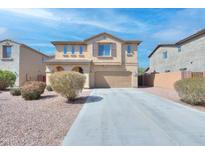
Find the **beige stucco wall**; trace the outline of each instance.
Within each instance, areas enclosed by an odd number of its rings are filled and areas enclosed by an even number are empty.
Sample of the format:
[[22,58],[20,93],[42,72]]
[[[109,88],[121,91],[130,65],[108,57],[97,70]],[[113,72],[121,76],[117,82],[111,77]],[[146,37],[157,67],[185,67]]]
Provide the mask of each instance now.
[[[178,71],[182,68],[187,68],[187,71],[200,72],[201,72],[205,71],[205,35],[203,35],[187,43],[181,45],[181,52],[178,52],[178,48],[176,47],[162,47],[158,48],[155,52],[150,58],[150,68],[149,72],[153,72],[154,70],[158,72],[164,72],[167,70],[174,71]],[[167,59],[163,59],[162,54],[163,51],[167,51],[168,53],[168,57]]]
[[[90,53],[91,58],[93,61],[93,65],[91,69],[92,71],[91,78],[92,80],[90,81],[91,87],[95,87],[95,80],[94,82],[95,77],[95,73],[100,71],[104,72],[102,71],[128,71],[132,73],[132,87],[136,87],[138,86],[137,69],[138,71],[137,58],[137,44],[129,44],[130,45],[131,45],[132,52],[133,54],[132,55],[128,55],[127,52],[127,46],[128,44],[124,44],[118,40],[116,40],[110,37],[105,35],[106,36],[101,36],[87,42],[88,44],[87,48]],[[110,55],[116,55],[112,57],[114,58],[103,58],[96,56],[95,52],[94,54],[93,51],[93,45],[96,43],[106,43],[106,42],[110,43],[114,43],[116,46],[116,53]]]
[[[124,54],[122,54],[124,58],[123,60],[123,64],[129,65],[130,64],[136,64],[136,66],[138,61],[137,60],[137,45],[135,44],[123,44],[122,53]],[[127,54],[128,45],[132,46],[131,47],[132,54],[130,55]]]
[[[89,52],[89,58],[93,60],[94,63],[120,63],[121,65],[122,61],[122,56],[121,58],[122,50],[122,43],[119,41],[115,39],[111,38],[106,35],[105,35],[98,37],[88,41],[87,44],[87,49]],[[113,56],[110,57],[99,57],[96,52],[98,52],[96,51],[98,50],[94,51],[94,44],[99,44],[102,43],[110,43],[115,45],[116,46],[116,50],[114,51],[115,52],[111,51],[111,55]]]
[[[15,84],[17,86],[19,86],[19,55],[20,51],[19,48],[19,44],[14,43],[10,41],[5,41],[0,43],[0,69],[3,70],[7,70],[11,71],[15,73],[17,78]],[[12,46],[12,50],[11,59],[7,60],[2,59],[3,57],[3,45],[10,45]]]
[[[56,47],[55,59],[59,59],[76,58],[80,59],[82,58],[91,59],[95,65],[119,65],[128,64],[126,65],[133,64],[137,64],[137,44],[130,44],[128,45],[131,45],[132,53],[132,55],[128,55],[127,52],[127,46],[128,44],[123,44],[123,42],[113,38],[106,35],[103,35],[96,38],[90,40],[85,43],[88,45],[71,45],[73,44],[58,45],[54,46]],[[97,51],[98,50],[94,51],[94,44],[99,44],[101,43],[110,43],[113,45],[115,45],[115,50],[111,51],[111,56],[109,57],[99,57],[96,52],[99,52]],[[84,46],[84,54],[82,55],[79,54],[79,50],[80,46]],[[70,46],[74,46],[75,48],[75,54],[73,55],[71,55],[70,48]],[[64,46],[67,46],[67,51],[68,51],[66,55],[64,55]]]
[[19,82],[21,86],[26,80],[26,76],[27,76],[27,80],[37,80],[37,76],[40,75],[46,75],[45,70],[46,70],[45,63],[44,65],[43,60],[48,56],[45,56],[30,49],[26,47],[22,46],[20,48],[20,65],[19,63],[20,71],[20,77],[19,75],[20,80]]
[[60,66],[63,67],[64,71],[73,71],[71,70],[75,67],[81,67],[83,69],[83,73],[85,76],[86,77],[85,88],[90,88],[90,65],[73,64],[66,64],[60,65],[54,64],[56,65],[46,65],[46,80],[47,78],[46,82],[48,86],[50,84],[49,79],[49,77],[52,73],[57,71],[56,68],[56,67]]
[[[56,46],[56,50],[55,57],[56,59],[60,59],[75,58],[89,58],[90,55],[89,54],[87,50],[87,46],[85,45],[56,45],[55,48]],[[75,53],[73,56],[71,53],[70,47],[73,46],[75,47]],[[83,46],[84,48],[83,54],[81,55],[79,54],[80,46]],[[65,56],[64,53],[64,46],[67,46],[67,53]]]
[[[80,57],[78,56],[79,52],[78,50],[75,52],[77,56],[71,56],[69,51],[65,57],[63,54],[64,45],[56,45],[56,54],[55,58],[57,59],[78,58],[76,59],[82,58],[86,58],[92,60],[92,61],[89,66],[79,64],[78,66],[82,67],[84,71],[84,73],[87,77],[86,84],[86,88],[91,88],[95,87],[95,76],[96,72],[103,71],[101,72],[106,71],[110,72],[115,71],[126,71],[131,72],[132,86],[133,87],[137,87],[138,83],[137,72],[138,68],[137,61],[137,44],[130,44],[131,46],[132,51],[132,55],[128,55],[127,52],[127,45],[129,44],[125,44],[119,40],[111,37],[107,35],[102,35],[100,36],[95,38],[87,41],[88,42],[84,42],[87,44],[85,48],[86,50],[84,53],[84,57]],[[111,57],[98,57],[97,52],[99,50],[94,49],[94,45],[100,44],[101,43],[110,43],[115,46],[111,52]],[[47,64],[47,84],[49,84],[49,79],[48,79],[51,73],[54,72],[57,65],[53,64]],[[65,71],[71,71],[74,66],[76,66],[76,63],[75,65],[67,63],[59,65],[63,67]],[[78,46],[77,49],[79,49]]]
[[46,67],[46,77],[47,85],[49,85],[49,77],[52,73],[58,71],[55,69],[59,66],[63,67],[64,71],[73,71],[71,70],[75,67],[80,67],[82,68],[84,73],[83,73],[86,77],[85,89],[86,88],[94,88],[95,86],[95,78],[96,72],[105,72],[103,71],[111,72],[115,71],[116,72],[121,72],[126,71],[131,72],[131,81],[132,87],[137,87],[138,85],[137,75],[136,70],[136,66],[127,66],[129,67],[117,66],[113,65],[109,66],[91,65],[73,64],[69,64],[53,65],[49,65],[49,63]]
[[115,65],[109,66],[110,65],[106,66],[107,65],[103,66],[99,65],[98,67],[98,65],[94,65],[93,67],[92,65],[92,79],[94,80],[90,81],[91,87],[95,87],[95,85],[94,76],[96,72],[100,72],[100,71],[102,72],[107,71],[109,72],[118,71],[120,72],[127,71],[132,73],[131,81],[132,79],[132,87],[138,87],[137,69],[137,66],[136,65],[130,66],[124,66],[126,65],[122,66],[124,65],[116,66]]

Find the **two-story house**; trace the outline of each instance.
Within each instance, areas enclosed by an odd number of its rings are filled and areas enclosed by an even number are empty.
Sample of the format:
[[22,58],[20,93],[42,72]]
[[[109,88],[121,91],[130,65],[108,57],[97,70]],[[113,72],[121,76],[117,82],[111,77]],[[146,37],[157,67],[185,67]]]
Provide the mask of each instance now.
[[15,86],[19,86],[23,85],[24,82],[30,80],[38,80],[39,77],[44,76],[45,76],[45,67],[44,60],[47,60],[48,56],[36,50],[29,47],[29,46],[10,40],[7,39],[5,40],[0,41],[0,69],[3,70],[7,70],[11,71],[15,73],[17,78],[16,81]]
[[133,40],[123,40],[107,33],[101,33],[91,37],[82,41],[55,41],[51,43],[56,47],[56,51],[55,58],[50,60],[46,61],[46,68],[47,84],[49,84],[49,77],[51,73],[58,71],[76,71],[82,73],[86,76],[86,81],[85,88],[120,87],[137,87],[137,64],[137,48],[141,41]]
[[148,73],[155,72],[168,72],[185,71],[185,70],[189,71],[198,72],[204,72],[205,70],[205,29],[202,30],[184,39],[179,41],[174,44],[161,44],[156,47],[151,53],[149,56],[150,64],[149,68]]

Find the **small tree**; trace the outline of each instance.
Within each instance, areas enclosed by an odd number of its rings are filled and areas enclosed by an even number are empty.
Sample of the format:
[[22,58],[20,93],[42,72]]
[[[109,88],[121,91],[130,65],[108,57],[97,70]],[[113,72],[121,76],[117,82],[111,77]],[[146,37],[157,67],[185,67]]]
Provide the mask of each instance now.
[[143,75],[145,73],[145,69],[140,67],[138,69],[138,73],[139,75]]
[[0,90],[4,90],[9,87],[13,87],[13,85],[14,85],[16,80],[16,76],[13,72],[5,70],[0,70]]
[[53,90],[60,94],[64,97],[65,97],[69,100],[74,100],[82,90],[84,87],[85,82],[86,78],[84,75],[77,72],[69,72],[61,71],[63,72],[59,72],[53,73],[50,77],[50,83]]

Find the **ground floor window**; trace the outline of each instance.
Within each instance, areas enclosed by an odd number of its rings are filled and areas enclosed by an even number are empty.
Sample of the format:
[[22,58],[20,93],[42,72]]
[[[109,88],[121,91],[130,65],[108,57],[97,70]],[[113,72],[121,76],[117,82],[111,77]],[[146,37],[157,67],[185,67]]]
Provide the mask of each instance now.
[[80,67],[75,67],[71,70],[77,72],[84,74],[83,73],[83,69]]
[[57,66],[56,69],[58,72],[63,71],[64,71],[64,68],[60,66]]

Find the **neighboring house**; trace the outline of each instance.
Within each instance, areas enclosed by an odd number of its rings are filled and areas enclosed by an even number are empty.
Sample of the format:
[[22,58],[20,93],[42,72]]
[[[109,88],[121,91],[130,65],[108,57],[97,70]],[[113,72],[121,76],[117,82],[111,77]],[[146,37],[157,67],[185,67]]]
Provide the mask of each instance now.
[[137,87],[137,70],[138,66],[137,59],[137,48],[141,41],[133,40],[123,40],[107,33],[101,33],[91,37],[82,41],[55,41],[51,43],[56,47],[56,53],[55,58],[47,61],[46,64],[47,84],[49,84],[49,75],[54,72],[59,71],[76,71],[82,73],[86,76],[86,81],[85,88],[120,87]]
[[27,46],[28,45],[23,44],[10,40],[6,40],[0,41],[0,69],[4,70],[8,70],[13,72],[15,73],[17,77],[16,81],[15,86],[21,86],[25,81],[32,80],[37,80],[38,78],[39,77],[44,75],[45,77],[45,65],[42,61],[47,60],[48,56],[44,54],[43,54],[38,51]]
[[204,29],[200,31],[182,40],[181,40],[174,44],[161,44],[156,47],[149,56],[150,64],[149,68],[148,73],[155,72],[167,72],[186,71],[184,70],[196,72],[201,72],[205,71],[205,29]]

